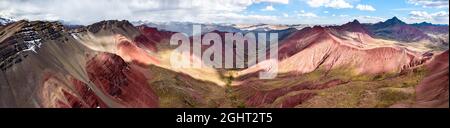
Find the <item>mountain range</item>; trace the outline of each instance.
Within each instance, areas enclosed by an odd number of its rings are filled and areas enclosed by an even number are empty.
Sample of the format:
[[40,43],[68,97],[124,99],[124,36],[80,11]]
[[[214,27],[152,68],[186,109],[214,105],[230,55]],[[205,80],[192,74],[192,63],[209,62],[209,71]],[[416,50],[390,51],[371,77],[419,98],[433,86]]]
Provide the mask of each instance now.
[[[217,69],[213,68],[187,69],[172,68],[170,64],[170,57],[176,47],[169,43],[171,36],[178,32],[186,32],[192,36],[192,23],[158,23],[119,21],[115,20],[102,21],[89,25],[67,25],[57,22],[20,20],[0,25],[0,87],[0,107],[16,107],[73,108],[136,107],[140,108],[157,107],[183,108],[188,107],[218,107],[222,108],[249,107],[267,107],[271,108],[286,107],[335,107],[340,108],[369,107],[448,107],[448,52],[449,42],[447,25],[436,25],[427,23],[407,24],[395,17],[386,21],[373,24],[362,24],[357,20],[341,25],[270,25],[266,24],[250,25],[222,24],[199,24],[205,33],[212,32],[222,34],[230,32],[279,33],[278,70],[276,79],[258,79],[258,72],[267,61],[254,65],[248,65],[243,69]],[[187,57],[195,58],[197,56],[191,55]]]
[[5,25],[12,22],[14,21],[12,19],[4,18],[0,17],[0,26]]

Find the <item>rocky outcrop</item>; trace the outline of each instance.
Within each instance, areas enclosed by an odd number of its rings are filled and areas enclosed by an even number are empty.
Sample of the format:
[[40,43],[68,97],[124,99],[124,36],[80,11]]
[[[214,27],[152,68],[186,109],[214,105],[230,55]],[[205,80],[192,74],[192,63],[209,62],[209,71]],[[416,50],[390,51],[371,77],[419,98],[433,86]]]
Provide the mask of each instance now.
[[31,22],[27,21],[20,21],[5,27],[2,31],[0,47],[0,69],[4,71],[11,67],[15,64],[19,63],[29,55],[33,52],[36,53],[41,46],[43,42],[50,40],[55,40],[61,37],[63,28],[62,25],[56,22],[47,22],[35,21]]

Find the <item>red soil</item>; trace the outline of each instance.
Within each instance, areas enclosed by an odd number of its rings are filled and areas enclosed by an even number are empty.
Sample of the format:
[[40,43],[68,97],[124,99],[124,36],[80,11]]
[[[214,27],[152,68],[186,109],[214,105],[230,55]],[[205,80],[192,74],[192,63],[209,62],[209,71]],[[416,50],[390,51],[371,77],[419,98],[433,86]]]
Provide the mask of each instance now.
[[416,88],[416,100],[417,102],[415,106],[418,107],[438,107],[449,108],[449,51],[447,51],[433,58],[433,60],[429,64],[425,65],[428,70],[428,74],[420,83]]
[[147,83],[147,80],[143,74],[139,70],[132,66],[128,64],[120,57],[112,54],[104,53],[100,53],[89,61],[88,60],[86,70],[88,71],[88,75],[91,80],[98,87],[107,95],[125,107],[158,107],[158,97],[154,93],[154,92]]
[[144,35],[140,35],[136,37],[135,36],[134,42],[138,43],[136,44],[140,44],[142,45],[149,50],[153,52],[157,52],[156,44],[145,36]]
[[[66,108],[90,108],[103,107],[107,107],[94,93],[86,84],[69,76],[66,78],[72,83],[69,85],[65,85],[64,79],[61,79],[54,75],[47,73],[43,79],[43,86],[41,91],[41,95],[44,100],[42,105],[45,107]],[[73,85],[73,90],[68,87]]]
[[317,94],[315,93],[302,93],[292,96],[289,97],[284,100],[281,105],[282,108],[291,108],[296,106],[297,105],[301,104],[306,101],[312,98]]
[[72,82],[73,84],[75,89],[81,97],[81,98],[85,103],[86,104],[85,107],[92,108],[98,107],[102,108],[106,108],[107,106],[93,91],[89,88],[87,84],[83,83],[83,82],[76,79],[72,78]]
[[[146,39],[147,42],[145,43],[149,43],[156,44],[160,43],[164,40],[162,39],[170,39],[170,38],[174,33],[175,32],[161,31],[160,31],[155,28],[144,26],[138,26],[137,28],[139,29],[142,34],[143,35],[136,37],[145,40],[144,37],[148,39]],[[138,42],[140,41],[135,41]]]
[[61,90],[64,96],[67,101],[67,103],[63,102],[65,101],[58,100],[57,102],[59,107],[57,108],[85,108],[89,107],[85,105],[82,100],[81,100],[77,97],[73,95],[65,90]]
[[134,62],[135,62],[140,65],[144,65],[157,64],[159,63],[158,59],[149,55],[147,52],[137,46],[136,43],[129,40],[126,37],[119,35],[115,37],[118,42],[119,42],[117,46],[118,52],[116,53],[124,59],[124,60],[128,60]]
[[[137,27],[141,33],[142,34],[134,38],[134,42],[136,42],[136,45],[139,46],[143,45],[146,48],[153,52],[158,52],[157,45],[163,43],[170,43],[168,42],[174,33],[175,32],[164,31],[160,31],[155,28],[144,26],[146,25],[142,25]],[[163,42],[166,38],[167,42]]]
[[[273,103],[276,99],[289,93],[292,92],[304,90],[316,90],[328,88],[347,83],[346,81],[338,80],[332,80],[322,84],[316,84],[309,82],[302,83],[294,86],[289,87],[285,87],[269,90],[258,90],[250,85],[245,85],[237,87],[241,90],[246,90],[246,92],[253,93],[251,96],[246,99],[246,105],[251,106],[259,107],[262,105]],[[287,107],[293,107],[296,105],[300,104],[315,95],[314,93],[309,94],[305,93],[306,94],[298,94],[297,96],[293,96],[286,98],[283,102],[286,106],[282,105],[282,106]],[[294,104],[294,102],[298,103],[299,104]],[[258,84],[254,84],[255,86]]]

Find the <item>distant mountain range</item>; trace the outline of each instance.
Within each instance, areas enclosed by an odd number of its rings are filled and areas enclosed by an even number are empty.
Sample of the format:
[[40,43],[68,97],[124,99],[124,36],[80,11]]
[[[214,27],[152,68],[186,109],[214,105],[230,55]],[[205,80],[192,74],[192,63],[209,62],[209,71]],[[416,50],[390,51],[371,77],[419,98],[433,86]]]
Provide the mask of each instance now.
[[[408,24],[400,20],[396,17],[391,18],[385,21],[373,24],[362,24],[362,29],[359,25],[361,24],[357,20],[343,25],[356,25],[361,28],[357,28],[364,32],[375,38],[379,38],[404,42],[415,42],[423,40],[433,40],[437,45],[441,45],[448,46],[448,25],[438,25],[424,22],[420,23]],[[287,30],[290,28],[295,28],[299,30],[308,27],[312,27],[315,25],[278,25],[262,24],[250,25],[228,24],[201,24],[185,22],[176,22],[158,23],[144,22],[135,22],[132,24],[139,25],[145,25],[149,27],[153,27],[161,30],[187,33],[188,35],[192,35],[192,25],[196,24],[202,26],[202,33],[210,32],[215,30],[225,32],[267,32],[276,30],[278,31]],[[332,26],[330,25],[321,25],[324,26]]]
[[[388,20],[384,22],[380,22],[372,25],[366,25],[365,28],[368,29],[371,34],[375,37],[390,39],[401,41],[409,42],[418,41],[425,39],[431,39],[440,40],[433,37],[433,35],[438,34],[447,34],[448,37],[448,24],[447,26],[443,25],[435,25],[430,23],[408,24],[400,20],[396,17],[393,18]],[[448,40],[446,43],[448,44]]]
[[0,17],[0,25],[5,25],[9,23],[14,22],[14,20],[12,19],[4,18]]
[[232,26],[233,25],[225,24],[205,24],[186,22],[165,22],[161,23],[145,22],[140,21],[138,22],[134,22],[132,23],[136,26],[145,25],[149,27],[153,27],[158,29],[159,30],[169,31],[176,32],[180,32],[185,33],[192,36],[193,34],[193,25],[197,25],[201,26],[202,30],[201,28],[202,33],[207,33],[216,30],[226,32],[240,32],[241,30]]

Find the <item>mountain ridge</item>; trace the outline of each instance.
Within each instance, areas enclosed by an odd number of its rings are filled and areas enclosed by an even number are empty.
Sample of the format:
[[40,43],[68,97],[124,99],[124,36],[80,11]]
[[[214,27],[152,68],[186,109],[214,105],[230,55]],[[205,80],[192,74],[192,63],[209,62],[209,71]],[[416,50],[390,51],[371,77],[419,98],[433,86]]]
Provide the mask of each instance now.
[[[408,93],[407,99],[412,99],[408,92],[424,78],[419,70],[431,63],[430,58],[441,58],[439,54],[415,50],[401,42],[394,42],[372,37],[369,29],[356,20],[340,26],[321,26],[307,27],[300,30],[275,30],[285,34],[279,43],[279,76],[271,80],[258,79],[256,64],[242,70],[204,69],[171,69],[168,57],[175,47],[169,45],[170,36],[176,32],[164,31],[146,26],[136,26],[128,21],[108,20],[72,29],[57,22],[27,21],[18,21],[0,28],[0,50],[2,57],[2,72],[0,76],[1,85],[0,92],[0,107],[86,107],[90,108],[101,107],[286,107],[313,107],[317,105],[340,107],[339,103],[330,102],[337,98],[349,103],[357,102],[359,104],[349,104],[350,107],[374,107],[378,106],[387,107],[403,101],[399,100],[391,101],[380,96],[392,87]],[[367,98],[349,98],[339,93],[352,94],[352,89],[327,92],[330,90],[349,87],[362,87],[369,88],[354,95],[377,95]],[[35,50],[22,51],[17,49],[18,44],[37,43],[35,39],[41,39]],[[443,95],[448,94],[448,85],[445,93],[445,82],[424,88],[431,90],[443,87]],[[223,35],[224,31],[212,31]],[[396,24],[406,25],[394,20]],[[27,48],[35,45],[23,45]],[[359,86],[360,81],[366,83]],[[366,102],[367,99],[376,103]],[[448,99],[438,98],[439,101]]]

